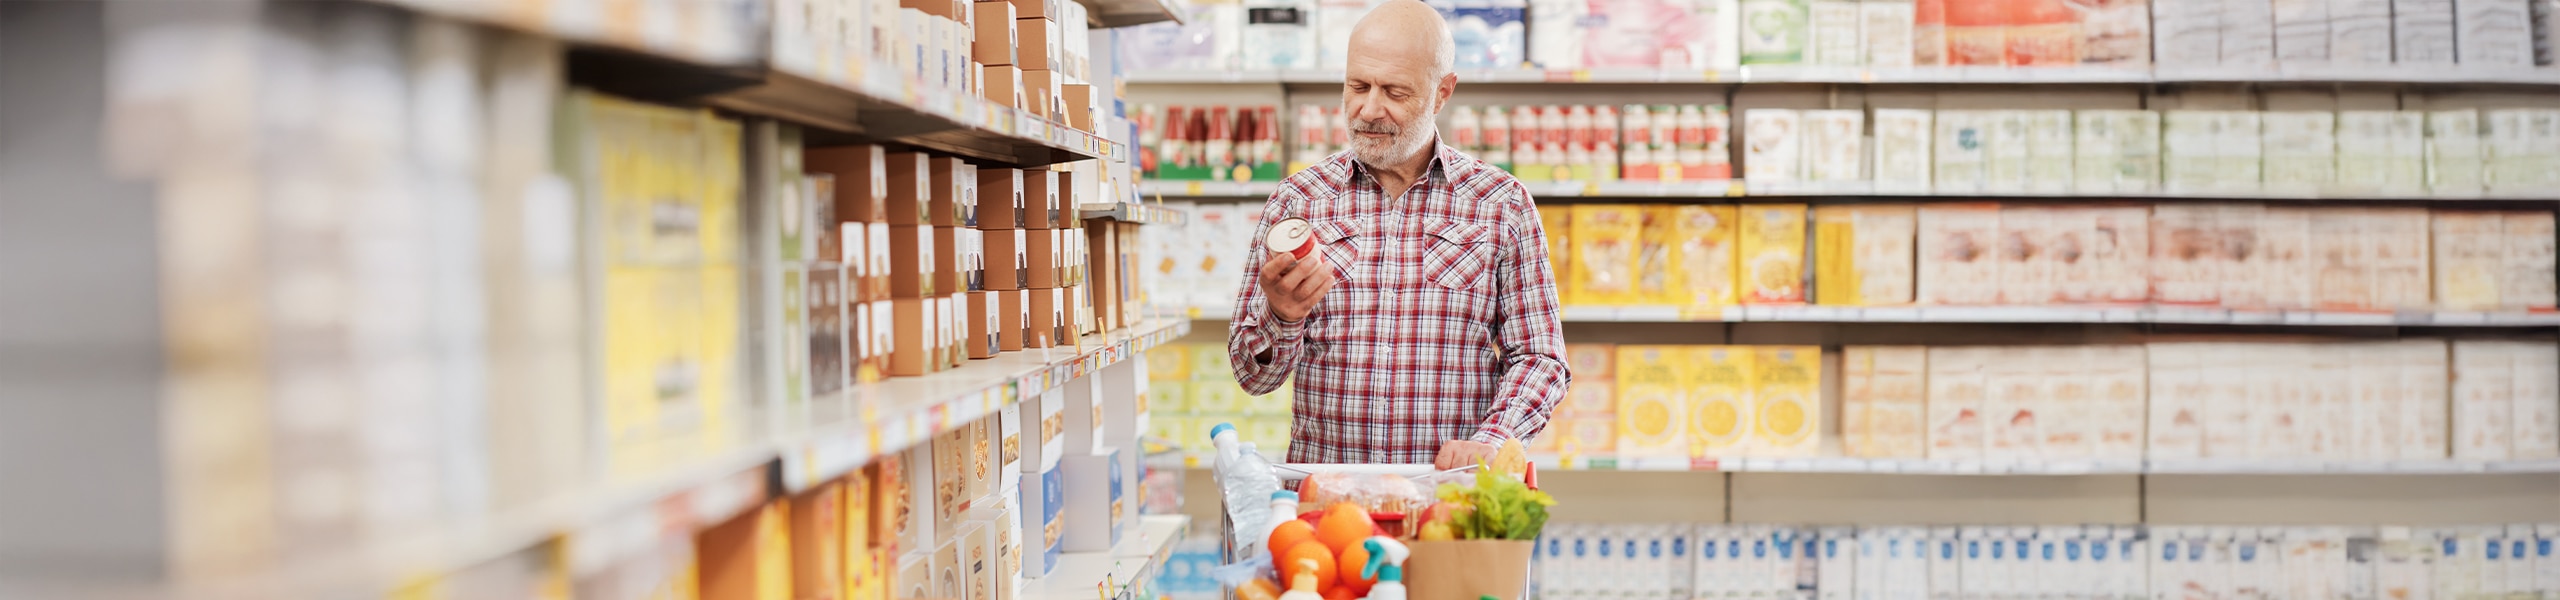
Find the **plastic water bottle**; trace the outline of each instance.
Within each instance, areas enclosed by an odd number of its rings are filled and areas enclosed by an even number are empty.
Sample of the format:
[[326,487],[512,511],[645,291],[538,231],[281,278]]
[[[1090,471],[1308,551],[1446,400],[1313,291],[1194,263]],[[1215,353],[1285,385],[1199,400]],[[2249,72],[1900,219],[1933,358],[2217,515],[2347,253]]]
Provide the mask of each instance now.
[[1259,455],[1251,444],[1241,442],[1232,424],[1220,423],[1212,428],[1211,437],[1217,453],[1213,474],[1221,490],[1231,530],[1233,557],[1243,559],[1264,551],[1252,533],[1258,530],[1269,531],[1271,494],[1280,489],[1279,481],[1268,462]]

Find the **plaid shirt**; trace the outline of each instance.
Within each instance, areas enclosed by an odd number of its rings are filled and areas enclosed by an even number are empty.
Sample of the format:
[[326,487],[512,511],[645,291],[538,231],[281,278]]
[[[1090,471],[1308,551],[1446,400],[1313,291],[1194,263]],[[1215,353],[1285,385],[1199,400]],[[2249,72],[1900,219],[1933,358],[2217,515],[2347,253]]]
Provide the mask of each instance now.
[[[1248,273],[1236,304],[1228,349],[1236,379],[1252,394],[1267,394],[1296,374],[1293,431],[1287,461],[1303,463],[1428,464],[1444,441],[1462,439],[1498,444],[1505,439],[1528,439],[1543,430],[1571,380],[1563,355],[1557,292],[1541,222],[1527,189],[1507,173],[1438,143],[1427,173],[1400,198],[1390,200],[1375,177],[1346,150],[1286,180],[1267,203],[1245,264]],[[1255,275],[1266,258],[1262,241],[1270,224],[1293,216],[1310,221],[1339,282],[1299,324],[1284,324],[1271,315]]]

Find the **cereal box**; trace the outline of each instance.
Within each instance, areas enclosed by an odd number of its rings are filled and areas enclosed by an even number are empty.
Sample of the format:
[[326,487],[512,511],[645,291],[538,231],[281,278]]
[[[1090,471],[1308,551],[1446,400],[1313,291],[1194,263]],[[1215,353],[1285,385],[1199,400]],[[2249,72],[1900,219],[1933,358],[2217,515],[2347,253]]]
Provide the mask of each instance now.
[[1736,268],[1739,233],[1736,226],[1736,207],[1728,205],[1684,205],[1670,206],[1677,243],[1671,247],[1671,261],[1676,295],[1669,304],[1686,307],[1710,307],[1735,305],[1738,301]]
[[1867,179],[1861,168],[1865,155],[1865,112],[1861,110],[1810,110],[1802,113],[1805,128],[1802,159],[1806,164],[1804,168],[1807,180],[1832,182],[1863,181]]
[[1819,453],[1821,445],[1822,414],[1821,381],[1822,357],[1820,348],[1815,346],[1763,346],[1751,348],[1754,437],[1751,454],[1755,456],[1807,456]]
[[1554,281],[1558,282],[1559,302],[1568,306],[1578,304],[1580,299],[1576,293],[1573,253],[1571,223],[1572,209],[1562,206],[1556,206],[1538,211],[1547,246],[1549,262],[1553,270],[1552,275]]
[[1743,276],[1742,299],[1743,304],[1802,304],[1805,300],[1806,205],[1743,205],[1738,208],[1741,272]]
[[1679,207],[1666,205],[1644,206],[1640,234],[1635,291],[1631,303],[1651,305],[1676,305],[1684,300],[1684,289],[1678,281],[1679,271],[1674,268],[1674,250],[1681,242],[1677,220]]
[[2505,238],[2499,212],[2480,212],[2436,211],[2432,216],[2432,229],[2434,292],[2437,309],[2467,311],[2495,310],[2501,302],[2499,285]]
[[1753,354],[1747,347],[1692,346],[1684,371],[1684,388],[1687,392],[1688,438],[1692,444],[1692,457],[1739,457],[1748,449],[1747,441],[1755,427],[1752,396]]
[[2056,299],[2059,280],[2059,263],[2055,258],[2058,250],[2054,210],[2041,207],[2005,207],[2001,210],[1998,261],[1998,299],[1999,304],[2030,306],[2048,304]]
[[2149,376],[2146,387],[2150,391],[2146,457],[2153,459],[2193,459],[2202,457],[2203,447],[2205,379],[2203,375],[2203,350],[2208,344],[2180,343],[2154,343],[2147,347]]
[[1843,348],[1843,405],[1842,426],[1845,448],[1851,456],[1874,458],[1920,458],[1925,454],[1924,401],[1926,394],[1926,348],[1913,346],[1851,346]]
[[2041,364],[2054,355],[2036,347],[2003,347],[1991,350],[1983,370],[1986,394],[1983,401],[1985,459],[1996,461],[2033,461],[2041,458],[2042,437],[2040,416],[2046,399],[2051,396]]
[[1934,112],[1928,109],[1875,109],[1875,166],[1872,178],[1876,191],[1883,193],[1924,193],[1930,190],[1932,173],[1931,146]]
[[2094,421],[2092,453],[2098,458],[2123,460],[2136,459],[2143,457],[2148,390],[2147,353],[2141,345],[2090,346],[2087,360],[2093,405],[2089,414]]
[[1617,453],[1621,458],[1688,457],[1690,448],[1685,440],[1687,408],[1678,371],[1688,358],[1685,346],[1618,346]]
[[1822,206],[1814,210],[1815,229],[1816,299],[1818,304],[1846,306],[1885,306],[1911,303],[1913,281],[1912,265],[1916,228],[1916,208],[1908,205]]
[[2500,285],[2501,309],[2547,311],[2555,306],[2554,272],[2560,272],[2560,266],[2555,266],[2554,244],[2555,232],[2554,215],[2549,212],[2508,212],[2501,218],[2504,234]]
[[1572,295],[1584,304],[1603,305],[1627,304],[1635,301],[1644,207],[1625,205],[1577,205],[1572,208],[1571,236],[1574,246],[1571,250],[1573,276]]
[[1745,180],[1755,182],[1785,182],[1803,179],[1804,111],[1762,108],[1745,111],[1742,131],[1746,144],[1743,155]]
[[2210,305],[2219,301],[2220,284],[2221,230],[2216,226],[2217,206],[2165,204],[2153,207],[2150,232],[2152,300],[2166,304]]

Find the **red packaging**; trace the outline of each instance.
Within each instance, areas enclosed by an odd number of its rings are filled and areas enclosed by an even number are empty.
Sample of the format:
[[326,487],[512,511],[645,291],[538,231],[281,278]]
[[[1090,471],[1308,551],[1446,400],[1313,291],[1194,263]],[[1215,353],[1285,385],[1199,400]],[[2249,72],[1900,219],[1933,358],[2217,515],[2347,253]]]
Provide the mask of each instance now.
[[1273,253],[1286,253],[1302,260],[1315,249],[1316,245],[1314,233],[1310,222],[1297,218],[1288,218],[1273,224],[1266,235],[1266,250]]

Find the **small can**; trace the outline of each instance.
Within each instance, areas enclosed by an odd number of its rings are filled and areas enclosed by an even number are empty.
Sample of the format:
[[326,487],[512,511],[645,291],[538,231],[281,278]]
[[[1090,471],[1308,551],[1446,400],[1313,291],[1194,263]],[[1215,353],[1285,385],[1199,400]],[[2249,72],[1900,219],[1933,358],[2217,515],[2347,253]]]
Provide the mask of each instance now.
[[1273,253],[1285,253],[1302,260],[1315,249],[1316,245],[1314,233],[1311,224],[1304,219],[1292,217],[1273,223],[1266,236],[1266,249]]

